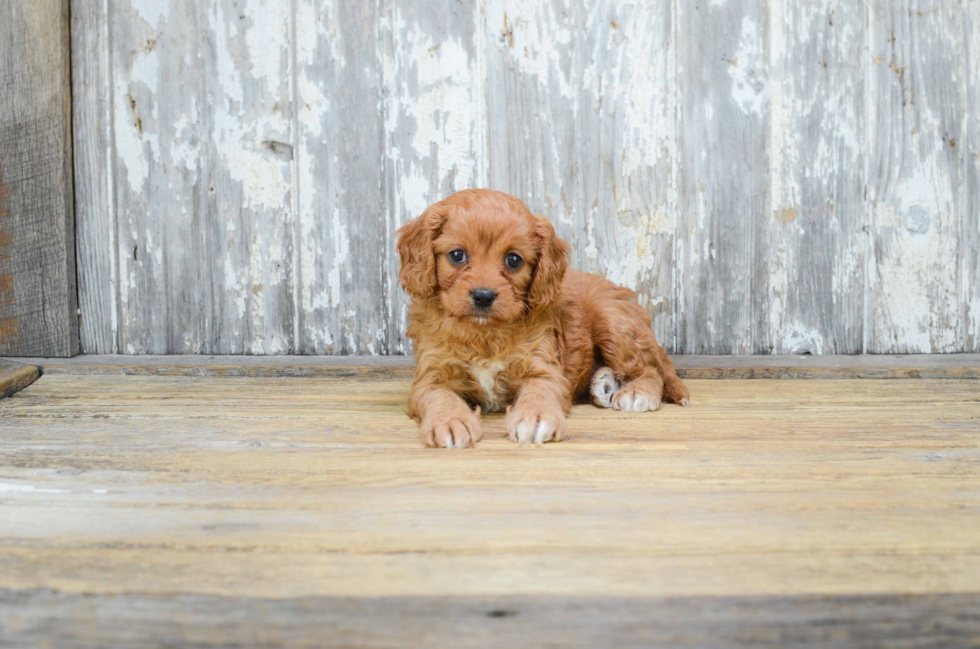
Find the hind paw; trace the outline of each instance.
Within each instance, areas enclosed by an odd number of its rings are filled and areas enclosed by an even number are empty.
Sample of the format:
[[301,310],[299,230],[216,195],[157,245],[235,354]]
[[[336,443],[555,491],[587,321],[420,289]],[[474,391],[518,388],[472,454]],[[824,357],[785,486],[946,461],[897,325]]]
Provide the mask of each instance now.
[[590,387],[590,393],[592,401],[597,407],[609,408],[613,407],[613,397],[620,389],[620,384],[615,377],[613,371],[606,367],[601,367],[595,373],[592,379]]

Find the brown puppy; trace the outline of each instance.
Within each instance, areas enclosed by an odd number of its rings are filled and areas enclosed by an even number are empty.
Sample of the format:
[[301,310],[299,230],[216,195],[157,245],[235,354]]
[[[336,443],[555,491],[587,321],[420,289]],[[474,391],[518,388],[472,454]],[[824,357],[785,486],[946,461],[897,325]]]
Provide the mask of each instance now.
[[653,333],[649,316],[637,303],[635,293],[594,275],[567,270],[568,243],[558,238],[548,219],[532,214],[521,200],[497,191],[466,189],[430,206],[422,216],[400,228],[398,248],[402,263],[399,278],[404,289],[413,297],[408,334],[414,342],[417,370],[408,405],[409,415],[420,422],[420,439],[425,446],[460,448],[474,445],[481,437],[480,411],[507,411],[505,422],[511,440],[525,444],[561,441],[566,435],[565,415],[574,399],[633,413],[659,409],[662,398],[686,406],[690,395]]

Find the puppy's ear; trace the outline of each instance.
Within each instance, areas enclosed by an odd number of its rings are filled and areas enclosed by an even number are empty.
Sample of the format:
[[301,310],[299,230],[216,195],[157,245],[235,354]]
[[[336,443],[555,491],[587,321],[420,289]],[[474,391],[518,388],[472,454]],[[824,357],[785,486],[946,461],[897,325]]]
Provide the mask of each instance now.
[[539,253],[528,297],[529,304],[533,308],[550,304],[559,296],[562,281],[568,266],[569,245],[563,240],[557,237],[555,230],[549,220],[541,216],[535,215],[536,224],[535,229],[539,247]]
[[402,226],[398,231],[397,249],[401,259],[401,266],[399,274],[399,281],[406,292],[415,299],[424,299],[435,293],[436,281],[435,260],[432,246],[434,240],[445,221],[445,217],[437,204],[430,207],[419,217]]

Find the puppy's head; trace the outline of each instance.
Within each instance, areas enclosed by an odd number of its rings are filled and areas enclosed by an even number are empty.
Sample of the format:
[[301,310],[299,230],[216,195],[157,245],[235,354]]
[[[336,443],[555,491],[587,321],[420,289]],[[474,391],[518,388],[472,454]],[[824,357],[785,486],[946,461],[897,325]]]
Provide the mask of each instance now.
[[399,229],[398,249],[402,263],[399,278],[403,288],[415,299],[425,299],[437,296],[439,305],[445,314],[455,319],[481,325],[506,323],[522,317],[528,310],[547,307],[559,296],[562,278],[567,267],[568,244],[557,237],[553,225],[543,217],[532,214],[521,200],[503,193],[487,190],[464,190],[430,206],[423,215]]

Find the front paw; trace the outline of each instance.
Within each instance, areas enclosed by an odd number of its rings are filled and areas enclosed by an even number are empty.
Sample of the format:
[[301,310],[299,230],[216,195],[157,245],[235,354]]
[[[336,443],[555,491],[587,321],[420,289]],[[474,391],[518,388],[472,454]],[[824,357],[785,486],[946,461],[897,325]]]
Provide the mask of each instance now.
[[442,448],[465,448],[475,446],[482,436],[482,428],[479,416],[479,408],[475,412],[468,409],[460,408],[460,410],[425,418],[420,425],[420,438],[424,446]]
[[539,445],[549,442],[560,442],[566,437],[566,425],[564,413],[559,410],[551,410],[534,406],[518,406],[508,409],[505,421],[510,440],[523,445],[535,444]]
[[612,397],[613,408],[618,411],[627,412],[643,412],[660,410],[661,402],[656,390],[642,380],[638,380],[626,384]]

